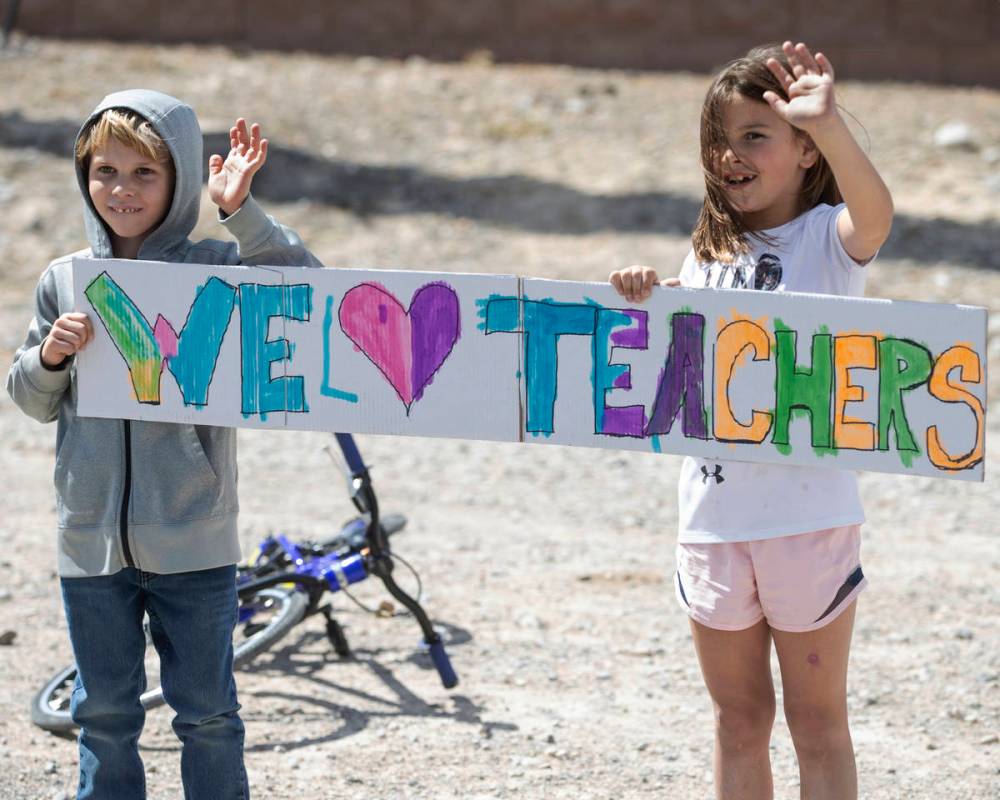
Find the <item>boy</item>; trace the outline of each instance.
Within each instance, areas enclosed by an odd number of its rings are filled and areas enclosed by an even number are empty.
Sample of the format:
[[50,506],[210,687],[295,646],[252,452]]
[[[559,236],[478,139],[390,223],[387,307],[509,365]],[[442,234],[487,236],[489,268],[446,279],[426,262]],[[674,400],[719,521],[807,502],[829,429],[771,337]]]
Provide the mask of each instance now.
[[[72,718],[79,725],[80,777],[77,799],[126,800],[145,797],[144,772],[137,745],[145,716],[138,698],[145,688],[143,615],[148,615],[153,642],[160,656],[163,694],[176,713],[172,726],[182,742],[181,773],[186,798],[247,798],[249,793],[243,761],[243,729],[232,671],[232,634],[236,619],[235,564],[238,560],[235,430],[204,426],[76,417],[75,355],[94,335],[87,314],[73,310],[71,255],[50,263],[37,285],[34,319],[9,371],[7,390],[21,409],[43,423],[58,419],[55,476],[58,522],[58,562],[65,611],[78,672],[71,703]],[[91,248],[80,255],[180,262],[321,266],[293,232],[266,216],[248,194],[253,177],[266,161],[267,140],[240,118],[230,132],[231,149],[226,159],[214,154],[209,161],[209,194],[236,243],[188,240],[197,221],[202,179],[202,135],[192,108],[167,95],[143,89],[108,95],[82,126],[75,148],[77,178],[85,201],[85,226]]]

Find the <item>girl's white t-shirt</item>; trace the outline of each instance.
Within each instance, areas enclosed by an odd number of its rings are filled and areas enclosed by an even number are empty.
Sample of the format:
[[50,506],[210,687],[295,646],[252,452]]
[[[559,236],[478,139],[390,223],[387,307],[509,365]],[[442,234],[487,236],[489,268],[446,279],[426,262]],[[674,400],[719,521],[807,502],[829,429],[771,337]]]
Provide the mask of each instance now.
[[[679,486],[679,543],[708,543],[762,540],[864,522],[864,517],[854,472],[823,467],[775,465],[686,457],[682,465]],[[781,226],[764,231],[773,244],[750,238],[751,251],[732,264],[698,263],[692,250],[685,259],[680,275],[681,286],[696,288],[738,288],[863,296],[866,271],[845,250],[835,228],[838,215],[846,206],[822,204]]]

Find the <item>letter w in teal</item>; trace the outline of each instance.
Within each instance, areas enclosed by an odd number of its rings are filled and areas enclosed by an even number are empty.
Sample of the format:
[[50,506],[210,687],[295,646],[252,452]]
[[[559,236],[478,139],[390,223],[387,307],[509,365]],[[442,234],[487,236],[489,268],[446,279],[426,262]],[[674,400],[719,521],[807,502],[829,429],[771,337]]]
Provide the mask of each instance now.
[[129,370],[137,400],[141,403],[160,404],[160,377],[165,363],[177,382],[185,405],[204,406],[208,401],[208,391],[224,337],[235,305],[236,289],[227,283],[214,277],[198,290],[180,335],[162,315],[158,315],[155,326],[151,326],[128,295],[105,271],[87,286],[85,294],[124,360]]

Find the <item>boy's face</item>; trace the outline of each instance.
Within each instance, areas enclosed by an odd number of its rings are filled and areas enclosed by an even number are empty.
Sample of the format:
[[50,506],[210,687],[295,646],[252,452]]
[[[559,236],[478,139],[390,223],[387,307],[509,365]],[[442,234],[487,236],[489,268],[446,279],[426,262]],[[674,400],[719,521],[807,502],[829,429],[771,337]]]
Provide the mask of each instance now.
[[118,257],[135,257],[144,239],[162,222],[170,208],[174,184],[174,171],[170,162],[159,162],[114,139],[110,139],[105,145],[95,149],[91,156],[88,173],[89,194],[98,213],[111,231],[114,253]]

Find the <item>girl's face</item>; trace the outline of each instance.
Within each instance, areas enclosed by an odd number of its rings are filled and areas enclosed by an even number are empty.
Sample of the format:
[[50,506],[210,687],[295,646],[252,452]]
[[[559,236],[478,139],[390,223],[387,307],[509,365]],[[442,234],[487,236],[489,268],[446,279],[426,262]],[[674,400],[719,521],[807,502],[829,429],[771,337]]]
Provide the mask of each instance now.
[[778,116],[768,104],[736,94],[726,101],[722,111],[723,125],[727,141],[712,171],[723,180],[723,190],[730,204],[743,215],[744,222],[750,230],[762,230],[776,227],[792,220],[801,212],[800,197],[805,172],[816,162],[818,152],[807,136],[798,135],[793,127]]

